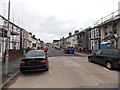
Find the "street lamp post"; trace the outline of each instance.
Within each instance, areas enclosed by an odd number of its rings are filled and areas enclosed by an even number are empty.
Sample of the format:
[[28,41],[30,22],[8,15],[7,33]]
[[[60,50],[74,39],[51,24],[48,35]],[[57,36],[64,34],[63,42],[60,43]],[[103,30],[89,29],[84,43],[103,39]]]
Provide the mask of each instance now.
[[5,66],[5,74],[8,74],[8,53],[9,47],[9,43],[10,39],[9,41],[10,37],[10,32],[9,28],[10,16],[10,0],[9,0],[8,7],[8,30],[7,34],[6,47],[6,56],[5,60],[6,58],[5,63],[6,61]]

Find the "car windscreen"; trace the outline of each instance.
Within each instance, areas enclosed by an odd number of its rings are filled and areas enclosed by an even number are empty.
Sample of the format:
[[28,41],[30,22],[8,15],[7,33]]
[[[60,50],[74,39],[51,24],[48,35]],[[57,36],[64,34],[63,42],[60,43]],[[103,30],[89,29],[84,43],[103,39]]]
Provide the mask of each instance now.
[[39,57],[43,56],[44,58],[45,54],[43,51],[35,51],[33,52],[28,52],[25,57],[27,58],[28,57]]

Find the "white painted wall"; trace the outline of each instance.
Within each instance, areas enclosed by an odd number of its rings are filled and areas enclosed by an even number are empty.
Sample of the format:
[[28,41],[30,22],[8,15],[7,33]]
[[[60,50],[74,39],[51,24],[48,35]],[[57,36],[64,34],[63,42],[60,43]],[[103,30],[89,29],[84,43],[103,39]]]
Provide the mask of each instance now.
[[1,46],[0,49],[1,47],[0,56],[1,61],[2,59],[3,53],[5,52],[5,48],[6,42],[5,44],[6,38],[4,38],[4,43],[3,41],[3,38],[1,36],[0,39]]
[[[37,41],[38,40],[36,40],[32,38],[32,46],[34,42],[35,45]],[[36,47],[32,47],[35,49],[37,49],[37,45]]]
[[2,28],[4,24],[4,21],[1,17],[0,19],[0,28]]
[[36,40],[36,47],[41,47],[42,46],[40,41],[38,40]]
[[[99,50],[99,44],[98,40],[91,40],[91,50]],[[92,29],[91,32],[91,39],[98,38],[99,36],[99,28],[94,28],[96,29]],[[102,36],[104,34],[102,30],[101,29]],[[95,37],[94,38],[94,36],[95,36]]]
[[31,48],[32,48],[32,37],[31,39],[32,35],[28,34],[28,41],[29,39],[28,47]]
[[0,61],[2,61],[2,38],[0,36]]

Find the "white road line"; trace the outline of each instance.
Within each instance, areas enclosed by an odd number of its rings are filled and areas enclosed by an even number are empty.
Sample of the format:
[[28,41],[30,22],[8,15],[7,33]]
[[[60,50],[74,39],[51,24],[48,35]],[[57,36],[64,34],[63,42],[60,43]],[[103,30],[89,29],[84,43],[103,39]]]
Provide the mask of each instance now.
[[102,68],[105,69],[103,70],[110,71],[110,70],[106,68]]

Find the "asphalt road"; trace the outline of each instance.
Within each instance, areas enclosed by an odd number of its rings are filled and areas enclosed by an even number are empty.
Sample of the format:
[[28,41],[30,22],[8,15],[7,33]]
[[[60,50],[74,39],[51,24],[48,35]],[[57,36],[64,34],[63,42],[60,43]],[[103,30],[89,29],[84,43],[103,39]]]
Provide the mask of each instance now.
[[49,47],[48,51],[48,55],[49,57],[53,57],[66,56],[80,56],[80,55],[76,53],[74,54],[65,54],[63,49],[59,50]]
[[[20,75],[15,82],[14,84],[13,82],[9,88],[118,88],[118,72],[120,71],[113,70],[109,70],[104,67],[97,64],[88,62],[87,57],[75,56],[61,56],[61,54],[58,58],[55,54],[51,56],[56,56],[54,57],[49,57],[49,66],[50,68],[48,72],[36,72],[32,73],[20,74]],[[51,52],[49,50],[49,54],[54,52],[53,48]],[[53,53],[59,53],[63,51],[61,51],[57,51]]]

